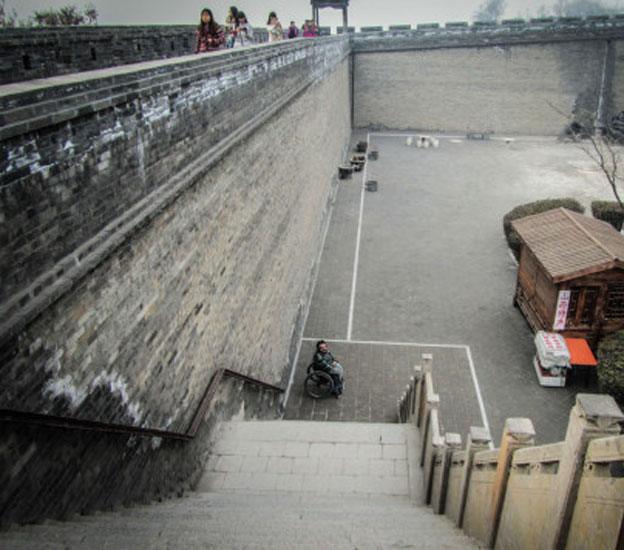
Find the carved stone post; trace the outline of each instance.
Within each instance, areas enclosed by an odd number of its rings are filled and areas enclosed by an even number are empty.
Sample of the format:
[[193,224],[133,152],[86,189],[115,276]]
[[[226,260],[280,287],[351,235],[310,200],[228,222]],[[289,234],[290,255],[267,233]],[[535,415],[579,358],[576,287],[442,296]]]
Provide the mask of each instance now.
[[441,452],[440,475],[436,481],[436,486],[433,487],[431,504],[435,514],[444,514],[445,510],[446,496],[447,492],[451,461],[453,452],[461,448],[461,438],[460,434],[454,433],[445,433],[444,446]]
[[553,521],[553,527],[550,542],[546,547],[561,550],[565,548],[582,472],[584,459],[589,440],[616,435],[620,434],[620,427],[618,423],[624,421],[624,416],[613,398],[607,395],[579,394],[576,397],[576,404],[571,411],[557,476],[555,508],[551,516]]
[[421,385],[420,390],[421,390],[419,403],[418,416],[419,420],[418,425],[423,431],[426,409],[426,383],[427,374],[431,375],[433,358],[431,354],[422,354],[421,357],[422,366]]
[[471,427],[466,446],[466,454],[460,492],[460,502],[457,522],[457,526],[461,528],[463,523],[464,513],[472,471],[474,455],[475,453],[489,448],[490,436],[488,430],[482,427]]
[[413,408],[414,406],[414,423],[417,427],[421,425],[422,422],[421,417],[421,411],[422,395],[424,383],[424,373],[420,365],[416,365],[414,368],[414,374],[416,379],[416,383],[414,401]]
[[531,420],[524,418],[510,418],[506,420],[498,455],[497,467],[492,492],[491,519],[489,523],[486,538],[487,547],[494,548],[505,497],[510,468],[514,452],[520,448],[534,445],[535,439],[535,431]]

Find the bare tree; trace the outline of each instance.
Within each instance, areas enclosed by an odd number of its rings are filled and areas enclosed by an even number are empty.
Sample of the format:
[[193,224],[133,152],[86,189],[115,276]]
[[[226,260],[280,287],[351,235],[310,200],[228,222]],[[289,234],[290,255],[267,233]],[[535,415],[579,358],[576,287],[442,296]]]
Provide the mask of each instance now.
[[621,208],[624,210],[624,203],[621,196],[619,186],[624,182],[624,178],[619,170],[623,167],[621,147],[618,147],[608,136],[599,134],[597,135],[590,134],[585,140],[575,139],[579,146],[594,162],[600,169],[607,180],[615,198]]
[[6,0],[0,0],[0,28],[11,28],[17,26],[17,15],[14,8],[10,12],[6,5]]
[[33,15],[34,22],[40,26],[73,26],[87,24],[96,24],[99,15],[96,8],[91,4],[85,7],[83,12],[74,5],[68,5],[57,10],[51,9],[35,11]]
[[608,15],[617,12],[622,6],[622,2],[614,2],[611,7],[607,5],[604,0],[556,0],[554,7],[554,13],[558,16],[569,16],[582,17],[590,15]]
[[84,16],[86,23],[91,24],[97,24],[99,14],[97,10],[93,4],[88,4],[84,10]]
[[494,21],[499,19],[503,14],[506,8],[506,0],[485,0],[473,15],[474,20],[479,21]]
[[[567,121],[566,135],[591,159],[604,175],[619,206],[624,210],[624,203],[619,185],[624,184],[624,178],[622,172],[624,168],[624,161],[622,157],[623,147],[618,145],[619,130],[610,124],[603,128],[587,127],[576,120],[570,121],[570,116],[550,102],[547,103],[550,107]],[[592,120],[592,114],[586,111],[575,116],[580,116],[585,120]],[[619,116],[612,118],[618,120]]]

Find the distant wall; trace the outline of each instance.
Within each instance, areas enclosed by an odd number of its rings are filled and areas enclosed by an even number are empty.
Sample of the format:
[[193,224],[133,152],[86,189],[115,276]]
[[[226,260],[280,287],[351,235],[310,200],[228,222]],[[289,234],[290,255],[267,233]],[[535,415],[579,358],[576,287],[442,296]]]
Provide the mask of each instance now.
[[[348,39],[326,38],[154,63],[150,69],[127,67],[69,78],[63,87],[36,81],[0,98],[7,123],[2,129],[1,236],[0,409],[12,409],[184,432],[215,369],[226,367],[284,387],[310,296],[313,275],[334,186],[334,176],[350,139]],[[147,445],[126,448],[127,438],[83,456],[84,436],[56,448],[52,433],[28,441],[0,439],[0,458],[8,451],[21,468],[3,469],[10,478],[0,485],[0,510],[13,519],[32,519],[39,514],[57,514],[62,493],[65,513],[78,510],[91,486],[103,489],[86,500],[91,507],[110,502],[105,483],[119,483],[112,501],[138,499],[164,490],[159,480],[166,479],[170,490],[182,485],[187,471],[185,449],[158,454]],[[66,496],[60,478],[78,473],[91,481],[73,485]],[[218,398],[225,412],[237,411],[242,404],[226,392]],[[131,471],[136,467],[168,473],[134,482]],[[134,463],[124,474],[108,464]],[[28,483],[47,477],[53,485]],[[58,479],[60,463],[68,469]],[[76,470],[72,463],[88,460]],[[13,501],[16,490],[24,497]]]
[[604,90],[602,84],[607,40],[614,40],[621,58],[624,24],[618,25],[608,29],[561,31],[536,30],[517,32],[486,31],[375,33],[371,35],[356,35],[353,39],[354,63],[354,124],[358,127],[428,130],[464,133],[468,131],[544,135],[559,134],[566,125],[566,114],[591,123],[596,115],[601,93],[605,95],[605,106],[612,96],[617,96],[613,103],[620,104],[622,61],[616,64],[611,86]]
[[612,113],[618,113],[624,111],[624,40],[615,41],[615,65],[612,86],[613,96]]
[[[0,29],[0,84],[22,81],[127,64],[191,54],[195,52],[195,25],[162,25],[158,26],[95,26]],[[267,42],[267,32],[263,27],[255,31],[256,42]]]

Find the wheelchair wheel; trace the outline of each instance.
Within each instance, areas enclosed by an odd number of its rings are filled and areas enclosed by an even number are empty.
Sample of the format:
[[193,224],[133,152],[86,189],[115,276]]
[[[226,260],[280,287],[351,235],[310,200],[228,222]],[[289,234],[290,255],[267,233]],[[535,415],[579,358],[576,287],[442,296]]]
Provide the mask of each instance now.
[[334,383],[332,377],[328,374],[322,371],[314,371],[309,374],[305,380],[304,385],[306,393],[312,398],[317,399],[328,397],[332,394],[334,387]]

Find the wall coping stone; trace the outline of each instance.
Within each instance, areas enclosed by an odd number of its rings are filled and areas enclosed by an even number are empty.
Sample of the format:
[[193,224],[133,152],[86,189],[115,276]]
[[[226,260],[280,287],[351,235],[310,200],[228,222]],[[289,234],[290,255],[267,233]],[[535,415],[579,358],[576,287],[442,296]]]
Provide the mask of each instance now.
[[593,421],[602,418],[611,423],[624,421],[624,415],[612,396],[599,394],[577,394],[576,399],[576,404],[579,409],[580,416],[588,420]]
[[620,461],[624,460],[624,435],[619,435],[610,437],[592,440],[589,444],[586,456],[586,462],[607,462]]
[[362,34],[357,32],[352,38],[352,49],[355,54],[372,52],[428,50],[433,49],[508,46],[595,40],[624,39],[624,20],[609,19],[611,20],[596,24],[584,21],[580,23],[562,23],[556,22],[547,25],[538,23],[520,24],[506,24],[494,26],[448,27],[442,28],[429,26],[425,27],[419,25],[416,29],[401,31],[388,31]]
[[515,452],[512,463],[514,465],[537,464],[541,463],[556,462],[560,459],[564,446],[564,442],[559,442],[557,443],[520,449]]
[[499,454],[499,449],[493,449],[491,450],[486,450],[475,453],[474,460],[474,464],[489,464],[498,462]]
[[[329,37],[313,40],[297,39],[275,44],[266,44],[231,50],[144,62],[71,74],[0,86],[0,104],[1,114],[0,141],[50,125],[67,121],[89,112],[96,112],[151,92],[156,87],[174,88],[218,74],[226,69],[230,70],[256,62],[282,56],[296,51],[310,49],[334,42],[347,41],[347,37]],[[124,92],[115,91],[123,85]]]

